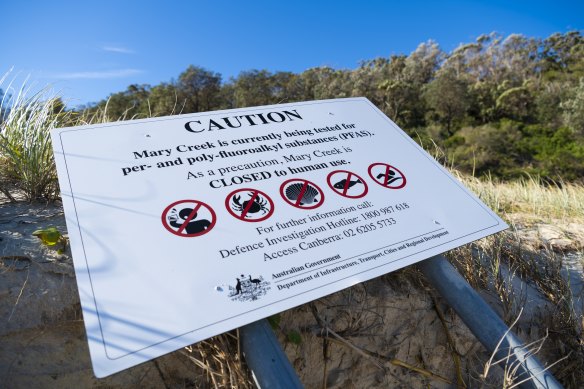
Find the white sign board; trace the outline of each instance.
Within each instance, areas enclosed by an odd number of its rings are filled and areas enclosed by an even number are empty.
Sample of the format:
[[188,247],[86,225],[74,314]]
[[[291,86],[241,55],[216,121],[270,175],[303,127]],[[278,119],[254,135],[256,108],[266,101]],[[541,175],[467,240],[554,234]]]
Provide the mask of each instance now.
[[408,265],[507,228],[504,222],[468,191],[381,112],[363,97],[249,108],[61,129],[52,132],[54,149],[84,317],[95,374],[100,378],[169,352]]

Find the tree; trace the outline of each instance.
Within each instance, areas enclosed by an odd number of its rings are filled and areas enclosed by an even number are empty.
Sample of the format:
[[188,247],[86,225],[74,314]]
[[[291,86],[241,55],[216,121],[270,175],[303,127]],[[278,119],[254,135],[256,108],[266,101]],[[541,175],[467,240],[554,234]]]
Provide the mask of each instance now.
[[584,77],[581,78],[579,84],[571,92],[571,97],[560,104],[560,105],[563,110],[564,123],[577,134],[584,137]]
[[405,65],[406,78],[412,82],[418,85],[428,84],[434,77],[436,72],[440,67],[446,56],[437,43],[431,40],[422,43],[407,57]]
[[331,98],[331,96],[339,91],[332,91],[331,87],[335,78],[341,76],[342,71],[336,71],[329,67],[314,67],[306,70],[300,74],[296,82],[296,86],[298,89],[298,94],[301,98],[301,100],[313,100]]
[[107,99],[102,101],[88,109],[86,113],[92,113],[102,112],[107,118],[107,120],[124,120],[148,117],[148,111],[147,107],[150,90],[150,86],[146,84],[141,85],[131,84],[125,91],[111,94]]
[[431,117],[437,122],[446,126],[446,136],[450,136],[454,133],[453,129],[454,125],[460,123],[465,116],[469,107],[468,96],[468,87],[465,81],[457,77],[454,71],[448,69],[439,72],[437,77],[426,86],[424,95],[428,105],[431,110]]
[[584,76],[584,38],[579,31],[571,31],[564,34],[556,33],[544,40],[541,56],[540,65],[545,76],[550,79],[555,79],[569,73],[576,73],[576,77]]
[[173,115],[183,113],[184,107],[186,103],[184,99],[179,98],[179,91],[175,84],[171,83],[163,83],[156,86],[151,89],[148,101],[149,103],[150,116],[154,117],[166,115]]
[[536,121],[551,128],[557,128],[563,125],[564,119],[561,114],[562,109],[561,109],[560,104],[567,99],[567,95],[570,90],[570,87],[566,82],[554,81],[549,81],[543,82],[540,88],[535,91]]
[[532,113],[534,105],[533,102],[533,97],[527,85],[524,86],[516,87],[505,90],[496,100],[496,106],[501,116],[518,121],[527,122],[531,121]]
[[528,38],[519,34],[512,34],[505,38],[496,50],[496,56],[501,75],[500,83],[507,81],[511,87],[518,87],[525,84],[529,80],[535,80],[535,76],[538,70],[538,60],[540,45],[540,41],[533,38]]
[[184,72],[180,74],[177,86],[179,93],[179,101],[184,101],[184,113],[198,112],[214,110],[219,108],[220,104],[221,74],[209,71],[201,67],[190,65]]
[[526,156],[521,144],[522,136],[518,123],[510,121],[504,121],[496,126],[489,124],[476,127],[464,127],[454,136],[460,139],[454,147],[452,154],[452,160],[459,164],[457,168],[480,175],[489,174],[507,177],[519,174],[521,163],[526,161]]
[[302,100],[299,91],[296,87],[296,82],[297,76],[290,72],[277,72],[271,76],[271,98],[272,102],[277,104]]
[[271,73],[266,70],[251,70],[242,72],[239,75],[234,81],[234,98],[236,107],[245,107],[270,104],[272,101],[272,96]]
[[408,77],[406,70],[407,60],[406,56],[392,56],[387,66],[386,77],[379,85],[379,89],[383,92],[382,97],[382,108],[392,120],[401,125],[407,126],[411,125],[411,118],[416,106],[420,103],[419,98],[419,86]]
[[273,104],[295,101],[304,100],[304,89],[301,76],[296,75],[290,72],[280,72],[272,73],[266,70],[253,70],[240,73],[238,77],[229,84],[234,102],[234,106],[239,107]]

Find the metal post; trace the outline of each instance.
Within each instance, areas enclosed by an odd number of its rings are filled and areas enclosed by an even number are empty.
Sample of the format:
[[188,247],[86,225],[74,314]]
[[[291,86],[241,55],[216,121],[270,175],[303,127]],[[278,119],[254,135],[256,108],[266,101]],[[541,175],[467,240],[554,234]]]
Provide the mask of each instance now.
[[523,388],[562,388],[561,384],[540,363],[535,356],[531,355],[524,347],[522,341],[513,334],[502,320],[442,255],[439,255],[421,262],[418,265],[428,280],[454,309],[471,331],[490,353],[495,352],[495,359],[498,360],[509,357],[508,365],[519,366],[516,374],[517,382],[529,379],[519,386]]
[[265,318],[259,321],[254,322],[240,328],[241,345],[245,359],[259,388],[292,389],[304,388],[294,370],[282,349],[269,324]]

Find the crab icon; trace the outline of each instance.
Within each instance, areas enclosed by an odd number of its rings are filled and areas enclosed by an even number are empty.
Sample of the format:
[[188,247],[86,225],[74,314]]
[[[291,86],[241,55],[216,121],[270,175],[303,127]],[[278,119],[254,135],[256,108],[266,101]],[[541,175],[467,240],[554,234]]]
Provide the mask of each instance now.
[[249,198],[241,203],[241,196],[237,195],[232,195],[232,200],[233,204],[231,206],[233,210],[243,215],[243,211],[247,210],[245,217],[253,217],[249,214],[259,213],[260,211],[262,216],[270,210],[268,201],[258,194],[256,195],[252,192],[248,192]]
[[257,222],[265,220],[273,214],[274,208],[274,204],[270,197],[262,191],[255,189],[246,188],[233,191],[225,198],[225,205],[229,213],[237,219],[248,222]]

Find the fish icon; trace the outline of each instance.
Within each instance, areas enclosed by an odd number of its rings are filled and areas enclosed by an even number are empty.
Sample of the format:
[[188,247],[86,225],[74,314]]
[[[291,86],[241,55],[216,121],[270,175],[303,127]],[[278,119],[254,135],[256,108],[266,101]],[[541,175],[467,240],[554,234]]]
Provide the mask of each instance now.
[[[347,182],[347,179],[342,179],[342,180],[338,182],[333,185],[335,189],[344,190],[345,186]],[[359,183],[363,184],[363,182],[359,179],[353,181],[349,180],[348,188],[350,188]]]

